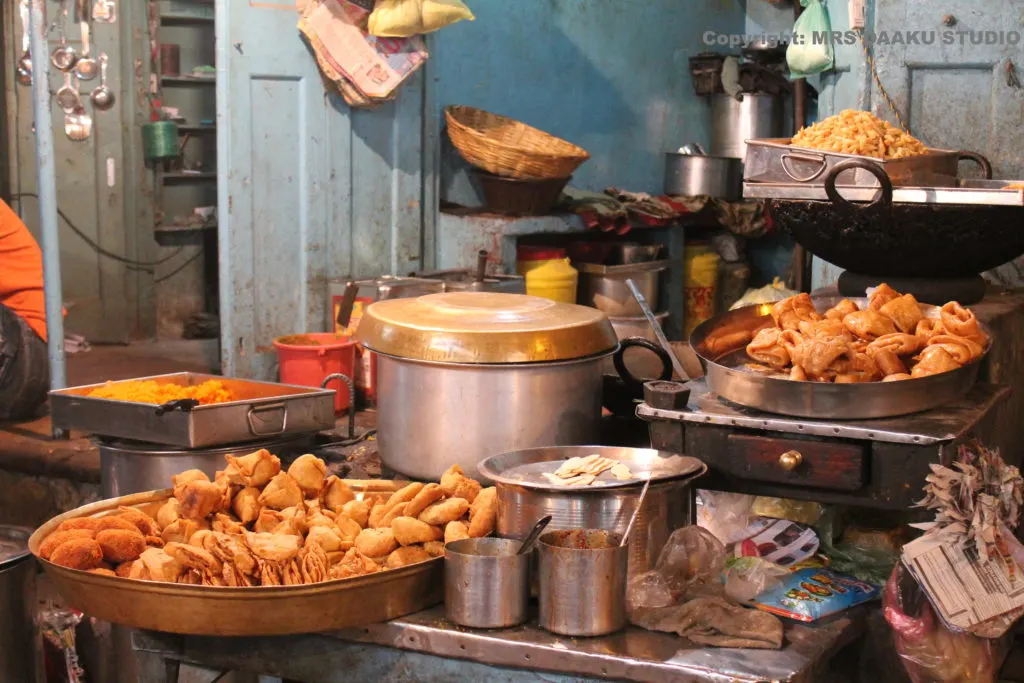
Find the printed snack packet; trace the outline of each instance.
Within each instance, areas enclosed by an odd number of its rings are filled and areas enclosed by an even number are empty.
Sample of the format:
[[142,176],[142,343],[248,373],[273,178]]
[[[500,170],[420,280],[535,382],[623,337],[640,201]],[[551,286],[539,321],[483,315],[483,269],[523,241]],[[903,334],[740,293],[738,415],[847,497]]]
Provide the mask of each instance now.
[[880,587],[825,568],[810,568],[794,572],[783,578],[779,585],[755,597],[751,602],[754,607],[777,615],[805,622],[810,622],[876,598],[880,595]]

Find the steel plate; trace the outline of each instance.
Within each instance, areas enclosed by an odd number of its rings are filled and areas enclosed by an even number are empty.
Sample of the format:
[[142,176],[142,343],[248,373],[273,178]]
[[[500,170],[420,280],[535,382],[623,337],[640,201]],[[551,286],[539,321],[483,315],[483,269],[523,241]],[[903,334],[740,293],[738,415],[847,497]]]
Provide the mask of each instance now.
[[[975,382],[981,364],[992,345],[991,331],[982,323],[978,323],[989,337],[989,342],[979,359],[956,370],[932,376],[895,382],[876,382],[845,384],[790,380],[786,378],[768,376],[743,368],[742,364],[751,362],[744,350],[755,332],[770,322],[770,305],[764,304],[738,309],[708,320],[696,328],[689,341],[705,369],[706,381],[711,391],[736,404],[770,413],[818,419],[868,419],[905,415],[935,408],[964,395]],[[817,310],[822,313],[846,297],[833,296],[813,298]],[[922,304],[926,317],[937,317],[939,308]],[[867,305],[867,299],[852,299],[862,308]]]
[[70,605],[95,618],[120,625],[180,634],[220,636],[282,635],[319,632],[360,626],[388,620],[418,611],[443,601],[443,557],[409,566],[370,575],[300,586],[234,587],[198,586],[145,581],[99,575],[58,566],[39,558],[38,551],[43,540],[64,520],[115,511],[120,506],[142,506],[166,500],[171,494],[170,489],[140,493],[97,502],[76,509],[52,519],[35,531],[28,541],[29,549],[37,558],[61,595]]

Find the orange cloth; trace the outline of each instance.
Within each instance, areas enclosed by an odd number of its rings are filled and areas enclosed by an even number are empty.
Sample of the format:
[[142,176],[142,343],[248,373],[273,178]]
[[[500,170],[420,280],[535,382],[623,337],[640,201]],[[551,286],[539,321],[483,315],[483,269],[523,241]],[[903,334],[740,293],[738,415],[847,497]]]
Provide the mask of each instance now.
[[21,219],[5,202],[0,201],[0,303],[6,306],[19,316],[45,341],[47,332],[46,323],[42,255],[39,246]]

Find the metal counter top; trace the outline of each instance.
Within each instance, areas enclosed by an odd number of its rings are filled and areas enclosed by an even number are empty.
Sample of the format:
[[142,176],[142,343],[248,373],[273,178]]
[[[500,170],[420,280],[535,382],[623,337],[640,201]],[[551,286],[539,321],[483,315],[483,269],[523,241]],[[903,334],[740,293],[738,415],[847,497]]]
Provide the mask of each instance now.
[[[856,638],[864,627],[864,608],[849,610],[814,624],[786,623],[785,644],[782,650],[722,649],[697,646],[673,634],[652,632],[632,627],[611,636],[594,638],[565,638],[540,630],[535,620],[518,628],[491,631],[464,629],[445,621],[442,605],[394,621],[335,633],[290,637],[242,638],[187,637],[151,632],[135,632],[135,649],[154,683],[172,683],[167,663],[184,662],[215,669],[269,674],[304,683],[328,683],[368,679],[360,676],[381,676],[381,670],[400,671],[402,682],[436,681],[440,670],[452,672],[453,660],[466,660],[463,680],[476,680],[484,673],[479,664],[502,673],[501,681],[553,680],[531,672],[541,671],[567,675],[573,680],[615,680],[651,683],[677,683],[741,681],[774,681],[809,682],[833,654]],[[393,649],[426,655],[406,663],[395,662]]]

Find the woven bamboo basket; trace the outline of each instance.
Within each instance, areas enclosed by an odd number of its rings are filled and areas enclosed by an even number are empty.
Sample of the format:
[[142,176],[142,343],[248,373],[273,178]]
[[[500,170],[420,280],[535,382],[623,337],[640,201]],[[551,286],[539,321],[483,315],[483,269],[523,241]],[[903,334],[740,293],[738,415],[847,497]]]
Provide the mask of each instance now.
[[500,176],[523,179],[545,179],[568,178],[590,156],[587,151],[566,141],[512,119],[467,106],[449,106],[445,111],[449,136],[453,144],[468,162],[489,172]]

